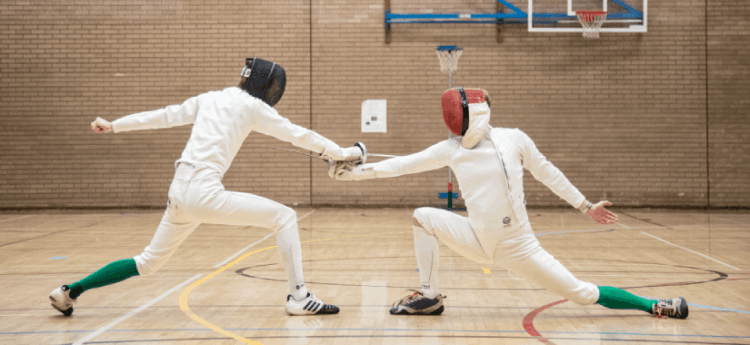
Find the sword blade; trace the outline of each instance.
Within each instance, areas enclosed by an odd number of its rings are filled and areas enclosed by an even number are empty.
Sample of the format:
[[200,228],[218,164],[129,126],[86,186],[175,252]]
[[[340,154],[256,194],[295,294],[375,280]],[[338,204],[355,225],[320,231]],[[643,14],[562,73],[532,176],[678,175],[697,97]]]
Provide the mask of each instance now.
[[[290,149],[286,149],[282,148],[265,146],[259,145],[253,145],[253,147],[257,147],[278,150],[285,151],[299,154],[307,156],[314,158],[317,158],[326,161],[325,159],[318,155],[314,155]],[[398,157],[400,156],[382,154],[378,154],[368,153],[367,156],[370,157],[378,157],[393,158]]]

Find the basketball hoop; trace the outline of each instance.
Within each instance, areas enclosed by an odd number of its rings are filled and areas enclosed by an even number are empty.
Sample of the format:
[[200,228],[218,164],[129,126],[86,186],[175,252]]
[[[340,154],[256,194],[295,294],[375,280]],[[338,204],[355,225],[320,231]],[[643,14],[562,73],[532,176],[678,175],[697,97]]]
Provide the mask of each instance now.
[[599,38],[599,29],[601,28],[607,17],[607,11],[577,11],[576,14],[579,22],[583,28],[583,37],[588,38]]
[[439,58],[441,72],[446,73],[451,73],[457,70],[458,61],[463,49],[456,46],[438,46],[436,52]]

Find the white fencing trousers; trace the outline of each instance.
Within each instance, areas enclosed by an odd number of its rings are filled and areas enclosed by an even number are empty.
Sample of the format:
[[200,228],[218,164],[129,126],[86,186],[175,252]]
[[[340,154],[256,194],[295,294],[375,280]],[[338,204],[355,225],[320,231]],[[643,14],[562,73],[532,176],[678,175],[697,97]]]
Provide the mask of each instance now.
[[225,191],[218,172],[184,163],[180,163],[176,171],[175,177],[170,187],[168,206],[151,242],[140,255],[134,257],[139,275],[146,276],[155,273],[169,258],[186,238],[202,223],[255,226],[269,229],[277,233],[277,244],[289,281],[290,293],[298,294],[306,291],[302,269],[301,250],[297,224],[296,212],[290,208],[268,199],[253,194]]
[[529,281],[580,305],[595,304],[599,297],[599,288],[592,283],[580,281],[556,259],[541,247],[528,224],[527,234],[506,240],[500,241],[489,248],[495,248],[493,257],[486,254],[467,218],[445,210],[430,208],[420,208],[414,211],[414,225],[415,249],[419,267],[421,284],[430,288],[423,291],[427,296],[438,294],[437,266],[439,254],[437,242],[428,238],[435,238],[463,256],[480,263],[493,263],[502,266]]

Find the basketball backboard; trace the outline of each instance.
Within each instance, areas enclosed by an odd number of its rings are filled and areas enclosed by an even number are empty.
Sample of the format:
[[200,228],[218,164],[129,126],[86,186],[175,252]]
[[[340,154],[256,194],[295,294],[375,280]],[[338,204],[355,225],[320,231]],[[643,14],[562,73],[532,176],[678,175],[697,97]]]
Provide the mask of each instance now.
[[576,11],[607,11],[607,18],[599,31],[603,33],[647,33],[647,0],[528,0],[528,32],[584,32],[576,17]]

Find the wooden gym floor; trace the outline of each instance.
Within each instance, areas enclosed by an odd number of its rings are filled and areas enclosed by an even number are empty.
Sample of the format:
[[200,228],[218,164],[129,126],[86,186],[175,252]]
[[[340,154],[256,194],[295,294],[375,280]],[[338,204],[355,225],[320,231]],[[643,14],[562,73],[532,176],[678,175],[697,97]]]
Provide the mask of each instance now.
[[613,343],[750,344],[750,213],[746,211],[712,211],[616,209],[622,223],[611,226],[598,225],[573,209],[529,209],[532,224],[543,246],[581,279],[600,285],[621,286],[638,295],[653,297],[685,297],[691,305],[688,320],[657,319],[643,312],[610,310],[597,305],[581,307],[517,278],[503,268],[476,264],[442,247],[440,261],[442,293],[448,296],[443,316],[390,316],[389,306],[419,284],[411,230],[411,209],[302,209],[297,209],[308,287],[325,301],[341,306],[341,314],[329,316],[289,317],[283,308],[287,291],[274,240],[265,229],[217,225],[201,225],[157,274],[149,277],[135,277],[117,284],[83,293],[72,317],[64,317],[50,307],[46,296],[55,287],[78,280],[111,261],[136,255],[148,244],[163,211],[101,211],[59,212],[51,211],[0,213],[0,291],[4,292],[0,309],[0,344],[121,344],[136,343],[169,344],[454,344],[600,344]]

